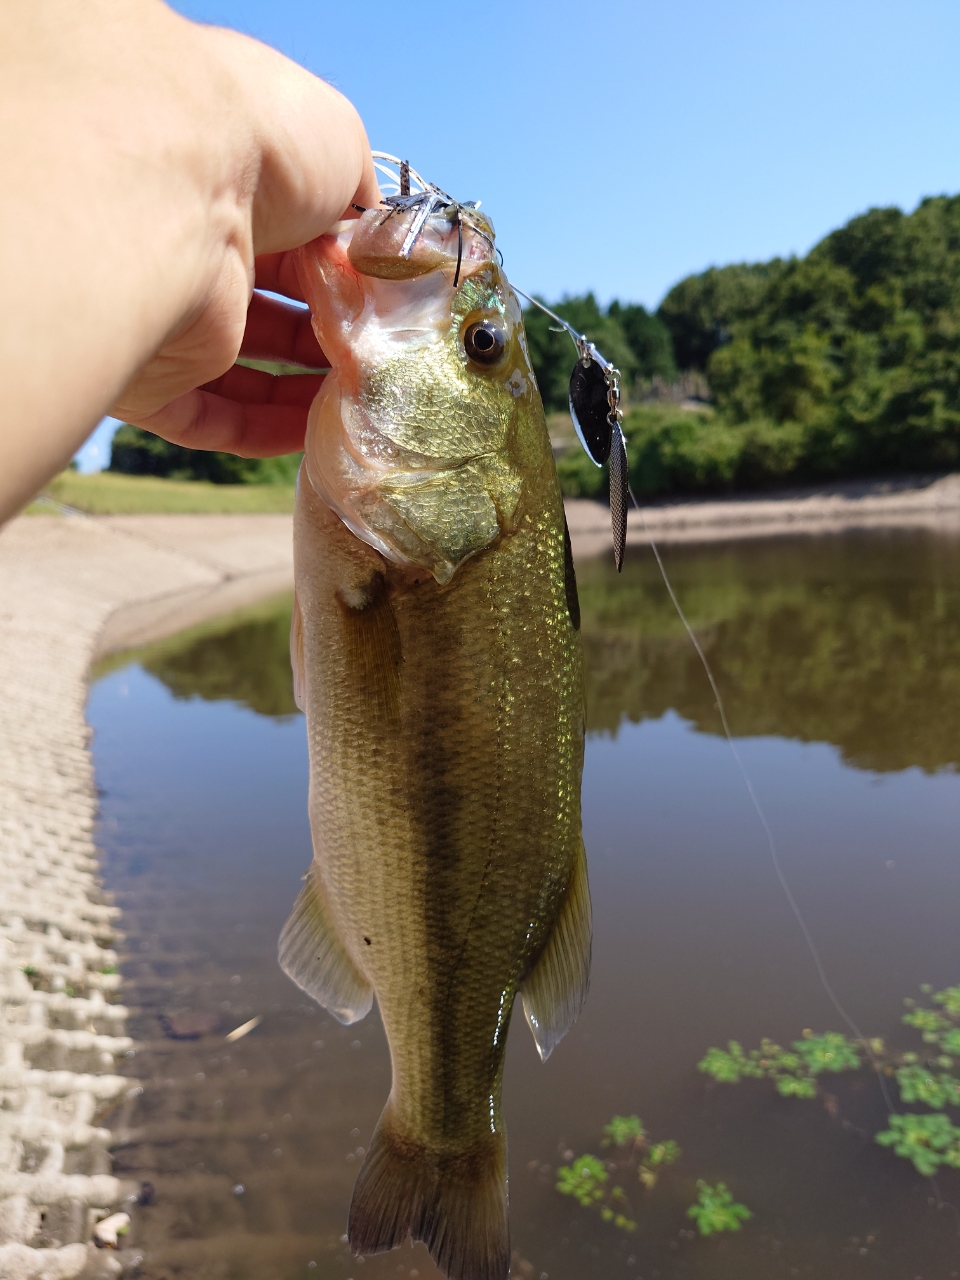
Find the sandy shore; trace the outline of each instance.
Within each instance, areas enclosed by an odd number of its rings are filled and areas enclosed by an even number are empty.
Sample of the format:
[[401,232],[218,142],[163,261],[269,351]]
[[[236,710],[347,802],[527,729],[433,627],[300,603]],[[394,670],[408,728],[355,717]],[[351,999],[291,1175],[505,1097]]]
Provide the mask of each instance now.
[[[22,516],[0,531],[0,1272],[4,1280],[67,1280],[119,1275],[134,1253],[96,1250],[90,1242],[95,1220],[137,1192],[110,1174],[109,1143],[123,1127],[123,1100],[136,1082],[116,1068],[136,1050],[125,1034],[126,1009],[116,1001],[120,980],[114,969],[115,912],[99,893],[97,854],[93,839],[96,805],[88,731],[84,717],[87,671],[95,656],[167,635],[287,587],[292,583],[291,520],[289,516],[175,515],[88,518],[73,516]],[[660,542],[699,541],[876,527],[922,527],[960,531],[960,475],[857,485],[841,485],[740,499],[665,502],[644,508],[647,528]],[[605,554],[610,548],[609,511],[598,503],[574,501],[567,508],[575,555]],[[638,515],[631,513],[629,542],[646,539]],[[98,1123],[98,1112],[114,1104],[106,1119],[112,1130]]]

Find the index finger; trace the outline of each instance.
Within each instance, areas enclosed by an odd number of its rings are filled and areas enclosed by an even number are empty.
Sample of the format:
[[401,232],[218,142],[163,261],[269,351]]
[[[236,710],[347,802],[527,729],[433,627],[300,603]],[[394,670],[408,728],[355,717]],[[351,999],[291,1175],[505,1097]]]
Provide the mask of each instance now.
[[245,328],[240,350],[242,356],[294,364],[313,369],[329,367],[329,362],[320,347],[312,328],[310,313],[307,309],[293,306],[277,298],[254,292],[248,309]]
[[293,250],[260,255],[255,260],[255,288],[276,293],[301,302],[306,302],[299,284],[295,270]]

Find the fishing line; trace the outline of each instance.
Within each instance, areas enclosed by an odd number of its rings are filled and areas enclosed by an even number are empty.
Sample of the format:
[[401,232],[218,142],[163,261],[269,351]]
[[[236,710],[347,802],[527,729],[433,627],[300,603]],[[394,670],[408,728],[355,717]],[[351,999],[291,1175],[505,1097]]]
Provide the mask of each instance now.
[[[727,743],[740,772],[751,801],[766,836],[770,857],[780,885],[800,929],[816,969],[821,986],[834,1008],[862,1046],[875,1073],[889,1118],[898,1114],[893,1107],[882,1068],[869,1042],[840,1001],[828,979],[818,950],[784,873],[773,832],[738,751],[728,723],[724,703],[708,660],[679,602],[667,573],[658,547],[646,523],[643,512],[632,490],[628,487],[631,500],[639,516],[666,589],[689,638],[701,662],[713,692]],[[957,1215],[960,1235],[960,1208],[943,1198],[936,1175],[930,1175],[930,1181],[936,1195],[938,1209],[951,1208]]]
[[795,918],[814,964],[821,987],[839,1016],[863,1047],[876,1074],[889,1117],[895,1114],[881,1066],[864,1034],[840,1001],[827,976],[822,959],[784,872],[774,834],[737,747],[728,722],[725,706],[710,664],[697,636],[683,610],[668,575],[656,542],[649,530],[641,507],[630,486],[629,494],[651,548],[666,589],[690,641],[703,667],[713,693],[726,740],[765,835],[771,861],[781,888]]
[[[821,987],[840,1018],[861,1045],[876,1075],[889,1118],[895,1115],[881,1065],[866,1037],[840,1000],[828,978],[821,956],[786,877],[773,831],[738,750],[728,722],[725,705],[708,659],[682,608],[668,575],[657,544],[648,527],[641,507],[629,483],[624,437],[621,426],[619,371],[600,355],[593,343],[538,299],[513,286],[514,290],[560,325],[574,341],[580,362],[586,366],[594,362],[603,375],[606,388],[606,405],[600,408],[600,417],[592,421],[591,406],[584,398],[583,388],[576,385],[577,369],[571,378],[570,413],[582,445],[590,458],[598,467],[610,457],[610,495],[616,565],[621,570],[626,536],[627,494],[638,514],[668,594],[705,672],[714,696],[726,740],[766,838],[769,855],[778,881],[813,961]],[[939,1204],[944,1203],[936,1187]],[[611,445],[617,449],[616,455],[610,451]]]

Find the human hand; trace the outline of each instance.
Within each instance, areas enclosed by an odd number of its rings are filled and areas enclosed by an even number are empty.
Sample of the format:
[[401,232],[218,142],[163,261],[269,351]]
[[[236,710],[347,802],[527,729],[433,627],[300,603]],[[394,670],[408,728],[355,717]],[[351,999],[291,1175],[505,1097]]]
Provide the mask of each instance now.
[[[324,377],[317,374],[275,376],[234,363],[237,355],[316,368],[327,365],[305,310],[250,290],[251,286],[303,302],[290,251],[327,230],[353,203],[376,204],[380,199],[365,133],[355,110],[339,93],[273,51],[228,31],[205,32],[232,70],[243,93],[256,100],[260,172],[249,205],[250,231],[243,227],[242,252],[225,256],[201,313],[180,333],[174,335],[129,385],[110,412],[178,444],[193,448],[222,450],[250,457],[271,456],[301,449],[309,407]],[[255,279],[251,281],[251,254],[255,254]],[[290,96],[299,108],[291,120]]]
[[356,202],[371,205],[380,199],[367,140],[358,114],[341,94],[283,56],[246,36],[193,23],[154,0],[5,0],[0,6],[0,173],[7,175],[0,201],[0,278],[5,286],[0,325],[0,521],[12,514],[60,470],[107,411],[186,445],[264,456],[298,448],[317,378],[277,378],[233,365],[238,354],[323,365],[305,312],[253,293],[254,284],[298,297],[289,251],[321,235]]
[[[223,375],[187,391],[151,415],[136,419],[137,424],[181,446],[237,453],[247,457],[267,457],[302,449],[308,411],[325,375],[313,373],[275,375],[234,363]],[[245,357],[318,369],[326,367],[327,360],[314,335],[308,311],[255,291],[250,300],[239,355]],[[256,289],[304,301],[290,263],[293,255],[282,253],[262,256],[256,260]],[[117,405],[113,415],[134,422],[132,413]]]

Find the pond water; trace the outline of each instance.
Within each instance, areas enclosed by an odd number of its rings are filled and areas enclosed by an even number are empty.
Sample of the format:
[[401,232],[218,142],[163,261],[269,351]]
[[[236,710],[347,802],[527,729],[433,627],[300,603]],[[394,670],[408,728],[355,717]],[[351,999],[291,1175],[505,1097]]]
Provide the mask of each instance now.
[[[935,1183],[873,1140],[889,1113],[871,1070],[827,1076],[816,1100],[783,1097],[764,1079],[723,1085],[696,1069],[709,1046],[797,1041],[804,1029],[843,1031],[773,868],[763,832],[721,729],[710,689],[647,552],[635,549],[620,578],[605,561],[578,565],[588,672],[588,741],[582,798],[596,921],[592,989],[581,1021],[544,1066],[520,1017],[513,1022],[504,1089],[510,1148],[514,1275],[525,1280],[823,1277],[943,1280],[960,1275],[960,1170],[943,1169]],[[116,1171],[150,1184],[130,1238],[149,1280],[437,1277],[421,1246],[358,1262],[341,1243],[353,1180],[389,1086],[388,1052],[377,1016],[345,1029],[307,1001],[276,967],[276,940],[310,858],[304,723],[292,703],[287,653],[288,599],[114,660],[97,674],[88,699],[101,804],[105,882],[123,909],[125,994],[141,1049],[129,1066],[143,1087],[116,1155]],[[900,531],[670,549],[664,554],[678,594],[711,660],[743,761],[775,833],[784,869],[834,990],[859,1027],[903,1050],[923,1048],[917,1033],[901,1023],[904,998],[960,982],[960,542]],[[675,1139],[683,1155],[646,1191],[629,1169],[622,1178],[638,1227],[627,1233],[555,1190],[557,1167],[586,1152],[604,1156],[601,1130],[614,1114],[639,1115],[654,1141]],[[685,1210],[697,1199],[697,1179],[724,1183],[754,1214],[739,1233],[700,1238]],[[263,1021],[233,1043],[224,1035],[255,1016]]]

